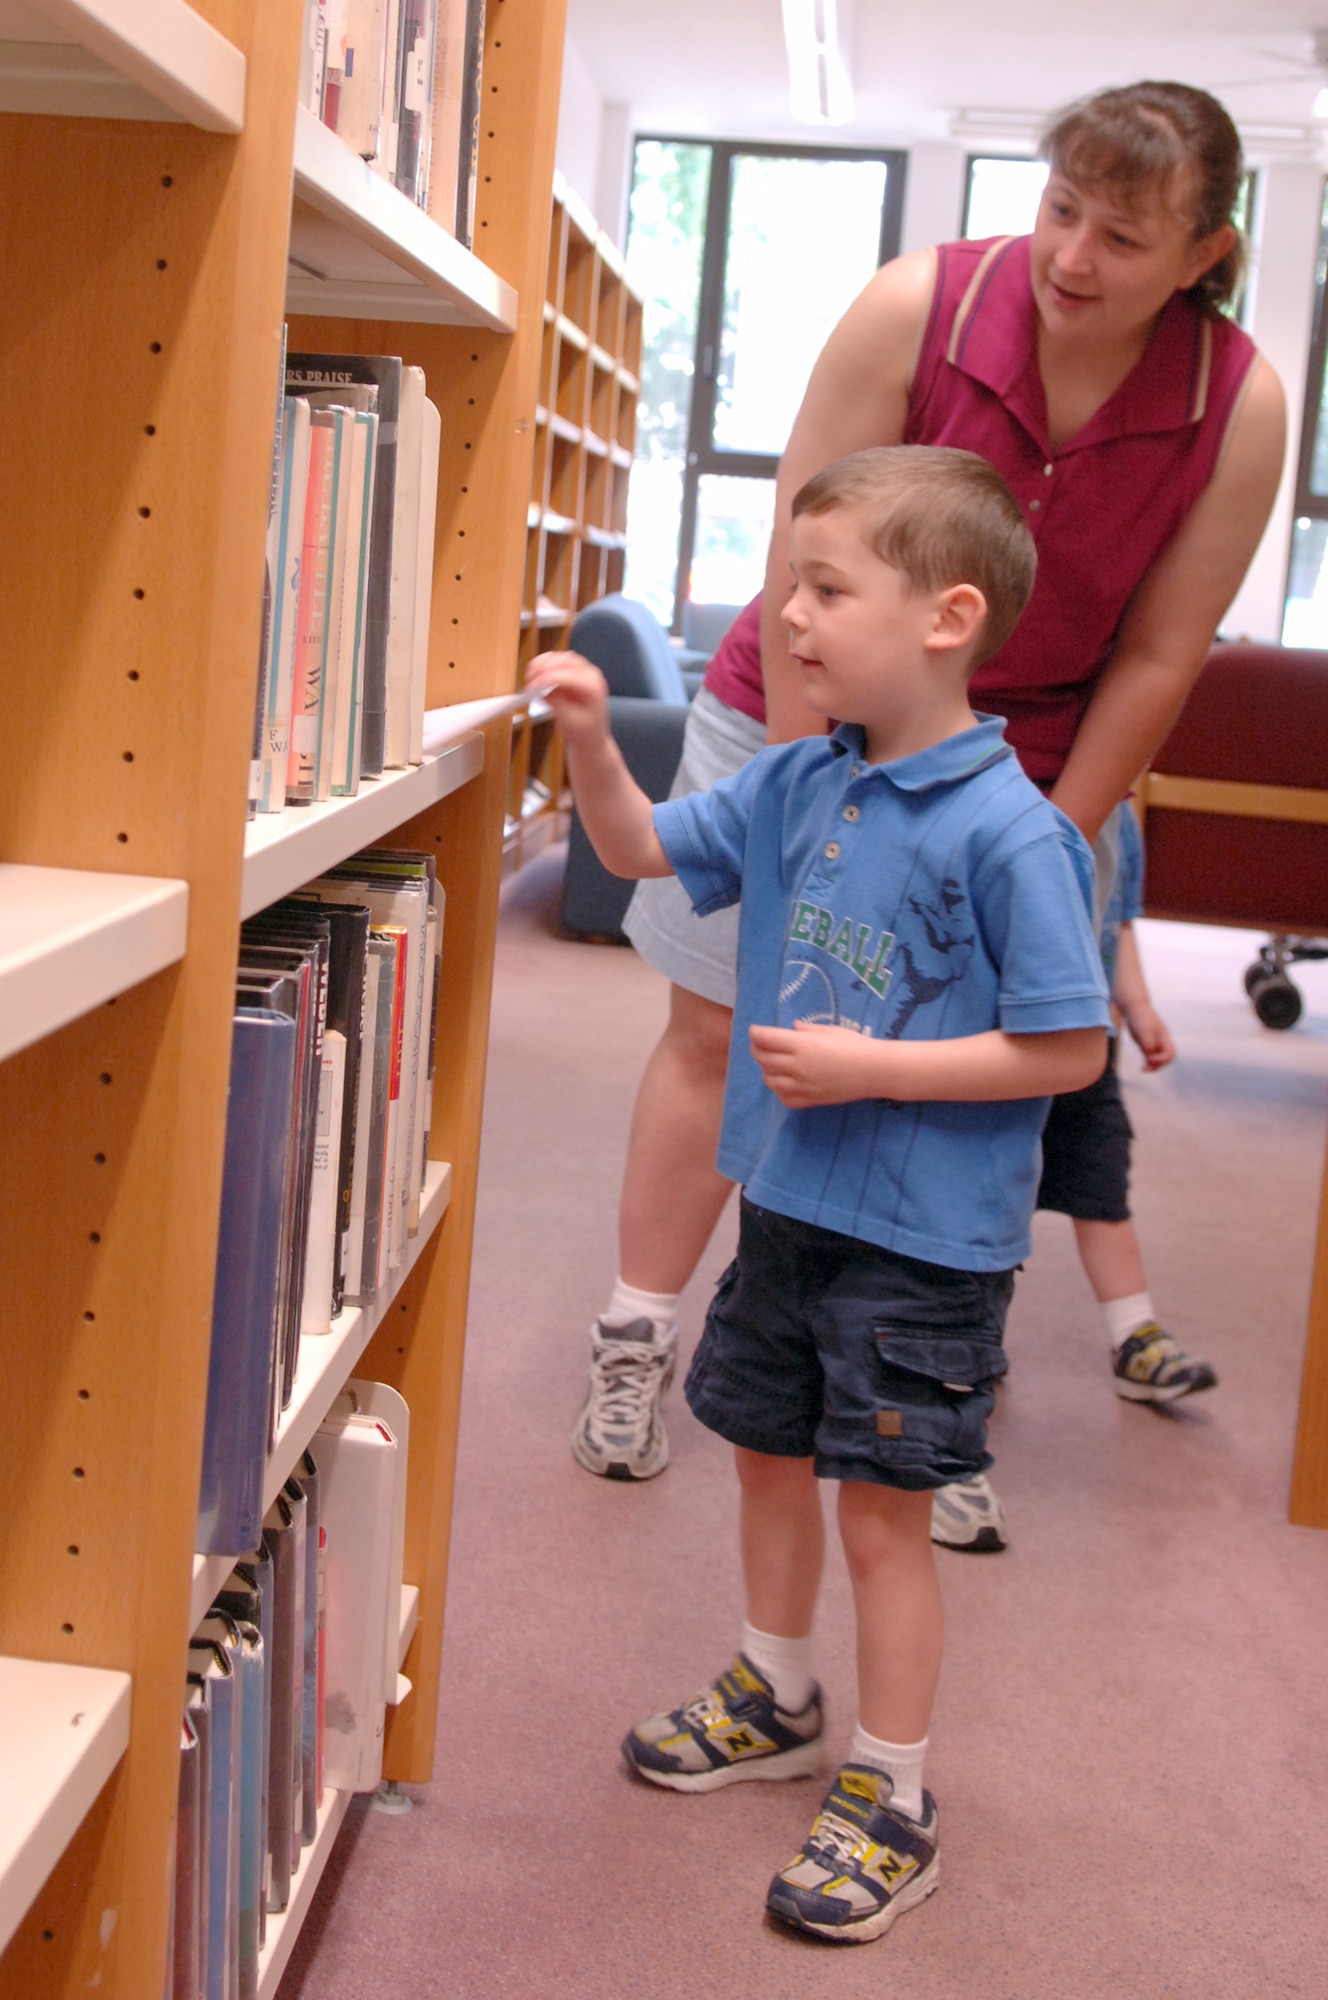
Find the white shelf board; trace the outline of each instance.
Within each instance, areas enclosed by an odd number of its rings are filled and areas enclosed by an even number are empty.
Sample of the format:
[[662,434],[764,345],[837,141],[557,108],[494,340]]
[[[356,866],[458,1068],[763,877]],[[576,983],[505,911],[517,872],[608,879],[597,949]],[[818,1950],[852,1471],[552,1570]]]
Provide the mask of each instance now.
[[349,1792],[327,1789],[319,1811],[314,1841],[301,1851],[298,1871],[292,1880],[289,1903],[284,1911],[268,1913],[265,1941],[258,1958],[258,2000],[273,2000],[294,1946],[353,1795]]
[[420,1594],[418,1586],[403,1584],[401,1594],[398,1661],[398,1669],[402,1669],[411,1642],[418,1624]]
[[215,133],[237,134],[243,129],[246,57],[183,0],[0,0],[0,111],[187,122]]
[[0,1826],[0,1947],[3,1951],[128,1745],[131,1697],[131,1677],[118,1671],[0,1656]]
[[0,863],[0,1060],[7,1057],[184,957],[188,903],[187,883],[169,879]]
[[303,106],[297,110],[294,157],[294,186],[286,308],[288,312],[478,326],[501,332],[515,331],[517,299],[514,289],[358,156]]
[[241,916],[248,917],[389,832],[477,776],[483,767],[484,741],[472,728],[416,766],[364,781],[357,796],[257,816],[246,824]]

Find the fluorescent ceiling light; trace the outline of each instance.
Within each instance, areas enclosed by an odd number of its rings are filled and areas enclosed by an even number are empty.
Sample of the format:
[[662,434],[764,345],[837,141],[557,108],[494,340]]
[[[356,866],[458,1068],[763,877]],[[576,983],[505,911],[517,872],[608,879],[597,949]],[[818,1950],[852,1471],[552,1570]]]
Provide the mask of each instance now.
[[794,120],[811,125],[842,125],[853,117],[853,93],[842,45],[844,0],[782,0],[784,27],[789,62],[791,107]]

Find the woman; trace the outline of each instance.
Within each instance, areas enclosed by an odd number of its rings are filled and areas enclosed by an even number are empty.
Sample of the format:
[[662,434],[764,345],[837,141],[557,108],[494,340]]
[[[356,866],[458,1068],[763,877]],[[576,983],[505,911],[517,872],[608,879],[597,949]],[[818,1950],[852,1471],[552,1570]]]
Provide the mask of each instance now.
[[[911,442],[961,445],[985,455],[1011,482],[1039,545],[1038,587],[1019,627],[973,682],[975,706],[1008,717],[1008,735],[1029,772],[1094,843],[1176,718],[1263,532],[1281,473],[1286,425],[1280,383],[1245,335],[1219,312],[1240,279],[1242,245],[1230,221],[1242,170],[1239,138],[1225,110],[1206,93],[1173,83],[1146,83],[1095,95],[1058,116],[1043,139],[1051,170],[1032,236],[914,252],[882,268],[840,321],[817,362],[780,466],[765,589],[721,645],[691,714],[677,790],[711,784],[768,740],[787,740],[823,727],[805,704],[778,612],[787,594],[789,503],[801,484],[830,461],[871,444]],[[713,1166],[729,1037],[736,911],[697,920],[672,881],[639,888],[626,927],[640,952],[673,980],[669,1023],[646,1068],[635,1107],[620,1215],[621,1278],[592,1336],[591,1389],[572,1442],[586,1469],[621,1477],[650,1477],[668,1462],[659,1406],[672,1371],[676,1295],[694,1270],[730,1190]],[[1115,870],[1108,841],[1098,849],[1101,895]]]

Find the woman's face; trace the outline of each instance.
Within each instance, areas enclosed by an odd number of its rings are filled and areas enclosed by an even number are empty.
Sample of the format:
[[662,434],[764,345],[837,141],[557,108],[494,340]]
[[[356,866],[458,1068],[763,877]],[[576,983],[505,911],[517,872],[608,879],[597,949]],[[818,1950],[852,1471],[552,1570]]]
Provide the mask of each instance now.
[[1128,209],[1110,190],[1091,194],[1054,169],[1044,190],[1032,236],[1031,269],[1034,298],[1046,333],[1054,340],[1087,345],[1112,345],[1145,331],[1177,290],[1187,289],[1230,249],[1236,234],[1229,224],[1196,241],[1189,219],[1166,200]]

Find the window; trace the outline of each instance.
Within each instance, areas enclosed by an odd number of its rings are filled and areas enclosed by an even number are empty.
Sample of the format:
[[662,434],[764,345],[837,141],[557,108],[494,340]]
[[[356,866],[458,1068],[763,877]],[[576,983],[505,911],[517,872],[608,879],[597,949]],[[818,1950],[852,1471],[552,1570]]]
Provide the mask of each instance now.
[[969,156],[962,234],[966,240],[1031,233],[1049,168],[1045,161],[997,156]]
[[903,154],[642,138],[636,148],[627,255],[629,278],[645,298],[645,344],[637,454],[630,488],[626,589],[678,630],[686,603],[742,605],[761,587],[773,510],[774,474],[812,367],[829,332],[881,261],[897,253],[904,175]]

